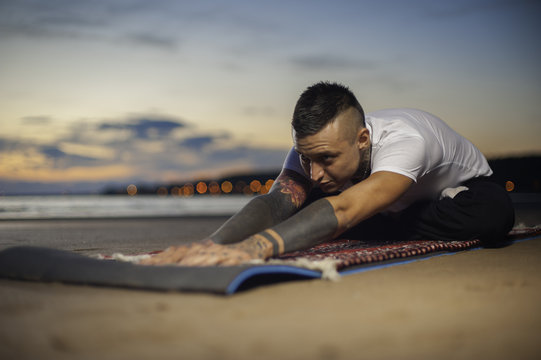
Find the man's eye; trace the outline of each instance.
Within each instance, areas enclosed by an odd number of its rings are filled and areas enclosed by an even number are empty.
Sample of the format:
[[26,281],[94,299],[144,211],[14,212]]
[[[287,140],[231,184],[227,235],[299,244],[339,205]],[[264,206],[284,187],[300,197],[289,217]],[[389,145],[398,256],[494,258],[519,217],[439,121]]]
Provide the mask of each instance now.
[[326,155],[321,158],[322,162],[327,163],[332,162],[332,161],[334,158],[334,156]]

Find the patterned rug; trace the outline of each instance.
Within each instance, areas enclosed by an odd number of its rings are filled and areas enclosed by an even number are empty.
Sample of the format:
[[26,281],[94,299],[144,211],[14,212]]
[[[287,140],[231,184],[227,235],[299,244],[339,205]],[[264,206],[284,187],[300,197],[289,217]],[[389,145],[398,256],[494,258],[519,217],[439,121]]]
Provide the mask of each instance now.
[[[347,267],[391,260],[400,259],[438,252],[449,252],[460,251],[475,248],[482,246],[480,240],[458,241],[440,241],[428,240],[414,241],[392,240],[383,241],[347,240],[337,240],[318,245],[306,250],[289,253],[277,258],[280,260],[293,260],[304,259],[314,262],[326,260],[333,260],[337,271]],[[513,241],[525,237],[532,237],[541,234],[541,228],[533,228],[513,229],[509,235],[509,241]]]

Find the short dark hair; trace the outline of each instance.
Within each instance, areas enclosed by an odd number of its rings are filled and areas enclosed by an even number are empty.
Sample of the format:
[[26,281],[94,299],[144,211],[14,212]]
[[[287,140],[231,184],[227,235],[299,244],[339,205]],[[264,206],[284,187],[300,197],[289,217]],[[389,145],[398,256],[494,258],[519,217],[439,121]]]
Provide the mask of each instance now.
[[325,82],[319,82],[307,88],[301,95],[295,107],[293,115],[292,124],[296,137],[300,138],[318,133],[340,113],[352,107],[358,110],[361,116],[362,126],[365,126],[365,118],[363,109],[354,95],[348,87],[337,83]]

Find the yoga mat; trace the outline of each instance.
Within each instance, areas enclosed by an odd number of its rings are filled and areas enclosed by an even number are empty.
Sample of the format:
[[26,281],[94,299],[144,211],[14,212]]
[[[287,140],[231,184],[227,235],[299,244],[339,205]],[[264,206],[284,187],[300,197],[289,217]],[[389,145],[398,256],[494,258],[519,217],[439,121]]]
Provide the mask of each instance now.
[[[339,273],[346,275],[394,264],[398,264],[421,258],[480,247],[480,241],[395,241],[377,242],[350,240],[339,240],[318,245],[310,249],[285,255],[268,263],[221,267],[144,266],[122,261],[97,259],[66,251],[40,247],[13,247],[0,251],[0,277],[11,279],[102,286],[164,291],[189,291],[231,294],[257,286],[279,282],[295,280],[321,278],[323,271],[307,268],[319,261],[330,261]],[[541,233],[540,227],[514,231],[510,234],[510,241],[521,239],[538,237]],[[291,260],[297,263],[290,264]]]

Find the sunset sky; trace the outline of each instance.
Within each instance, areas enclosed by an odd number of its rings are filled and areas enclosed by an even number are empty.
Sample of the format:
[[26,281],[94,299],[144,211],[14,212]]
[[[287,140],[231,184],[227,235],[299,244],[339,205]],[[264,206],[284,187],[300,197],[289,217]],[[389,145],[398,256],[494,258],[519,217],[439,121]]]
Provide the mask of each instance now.
[[279,167],[291,143],[289,124],[296,98],[308,86],[320,80],[339,81],[352,88],[367,112],[390,107],[414,107],[433,112],[474,143],[489,157],[541,153],[541,80],[540,1],[510,0],[469,0],[439,1],[426,0],[310,1],[144,1],[0,0],[0,193],[18,192],[29,186],[78,189],[84,182],[89,189],[110,182],[157,182]]

